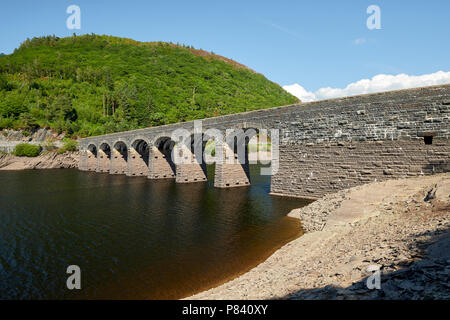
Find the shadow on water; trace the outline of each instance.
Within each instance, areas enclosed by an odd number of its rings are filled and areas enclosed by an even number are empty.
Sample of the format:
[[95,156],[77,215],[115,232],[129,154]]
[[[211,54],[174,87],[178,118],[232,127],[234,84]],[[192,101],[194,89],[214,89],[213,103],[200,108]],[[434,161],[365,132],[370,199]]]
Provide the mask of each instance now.
[[[4,188],[0,195],[0,299],[73,299],[171,299],[180,298],[214,286],[232,278],[254,267],[278,248],[301,234],[300,221],[285,217],[289,211],[309,203],[303,200],[268,196],[271,178],[252,174],[252,187],[215,189],[211,178],[214,168],[209,166],[208,171],[211,181],[177,185],[173,180],[149,180],[144,177],[131,177],[70,170],[15,171],[0,173],[0,180]],[[69,291],[66,287],[68,265],[79,265],[82,273],[82,290]]]

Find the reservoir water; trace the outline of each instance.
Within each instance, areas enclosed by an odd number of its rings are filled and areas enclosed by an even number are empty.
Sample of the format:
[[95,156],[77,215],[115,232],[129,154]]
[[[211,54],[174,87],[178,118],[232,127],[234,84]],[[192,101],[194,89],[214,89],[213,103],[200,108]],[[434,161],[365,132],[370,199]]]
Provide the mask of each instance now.
[[[270,177],[256,175],[258,167],[251,166],[252,186],[242,188],[218,189],[213,187],[212,174],[213,167],[207,168],[210,181],[190,184],[176,184],[174,180],[155,181],[146,178],[83,172],[74,169],[23,171],[0,171],[0,299],[178,299],[215,286],[233,278],[259,264],[278,248],[301,234],[300,221],[286,217],[288,211],[308,204],[306,200],[269,196]],[[78,265],[81,270],[81,290],[68,290],[65,283],[70,275],[65,272],[69,265]]]

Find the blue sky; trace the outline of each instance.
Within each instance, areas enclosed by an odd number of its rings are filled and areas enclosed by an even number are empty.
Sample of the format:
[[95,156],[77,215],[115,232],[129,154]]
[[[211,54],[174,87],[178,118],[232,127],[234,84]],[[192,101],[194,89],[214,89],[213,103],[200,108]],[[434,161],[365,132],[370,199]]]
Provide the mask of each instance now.
[[[62,37],[71,35],[75,31],[66,29],[66,8],[73,3],[81,8],[81,30],[76,30],[77,34],[91,33],[112,35],[131,38],[142,41],[168,41],[187,44],[223,55],[246,65],[281,85],[299,84],[312,92],[324,87],[344,88],[350,83],[381,74],[398,74],[419,75],[450,71],[450,1],[445,0],[413,1],[350,0],[334,1],[285,1],[281,0],[273,1],[213,1],[175,1],[171,0],[159,1],[99,1],[91,0],[19,1],[2,2],[0,14],[0,52],[10,53],[27,37],[55,34]],[[373,3],[381,8],[381,30],[369,30],[366,25],[368,16],[366,8]]]

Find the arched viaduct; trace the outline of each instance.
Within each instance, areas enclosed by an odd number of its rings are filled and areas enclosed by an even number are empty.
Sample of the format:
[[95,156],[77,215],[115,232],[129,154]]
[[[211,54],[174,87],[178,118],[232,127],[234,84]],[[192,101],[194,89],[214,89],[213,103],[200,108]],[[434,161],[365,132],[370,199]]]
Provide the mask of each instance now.
[[[450,85],[428,87],[355,96],[260,110],[201,120],[201,132],[195,129],[194,121],[85,138],[79,141],[81,154],[79,170],[102,172],[132,176],[146,176],[151,179],[175,178],[177,183],[192,183],[206,180],[206,168],[202,160],[207,133],[214,129],[225,134],[235,129],[242,129],[250,134],[242,139],[231,138],[229,133],[223,143],[217,141],[216,150],[219,159],[240,158],[227,139],[245,145],[253,134],[267,130],[272,142],[272,164],[271,190],[272,194],[310,198],[318,198],[327,193],[369,182],[401,177],[450,171],[450,147],[449,143],[450,125]],[[233,164],[222,161],[216,162],[214,185],[218,187],[232,187],[250,185],[247,152],[243,156],[244,162]],[[175,163],[171,156],[175,145],[173,134],[176,129],[185,129],[201,147],[185,146],[183,153],[184,163]]]

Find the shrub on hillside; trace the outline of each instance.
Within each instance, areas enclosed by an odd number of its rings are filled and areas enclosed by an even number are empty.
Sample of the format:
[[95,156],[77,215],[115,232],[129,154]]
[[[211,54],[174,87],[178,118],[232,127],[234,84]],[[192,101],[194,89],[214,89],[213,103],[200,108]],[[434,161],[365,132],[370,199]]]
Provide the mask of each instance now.
[[34,157],[38,156],[40,154],[41,148],[39,145],[35,145],[26,143],[23,143],[16,145],[14,149],[13,154],[17,156]]
[[0,130],[5,129],[10,129],[14,127],[14,119],[10,118],[1,118],[0,116]]
[[51,139],[47,139],[42,146],[45,151],[53,151],[57,148],[54,141]]
[[62,154],[69,151],[77,151],[78,149],[78,142],[75,140],[67,140],[63,146],[57,152],[58,154]]

